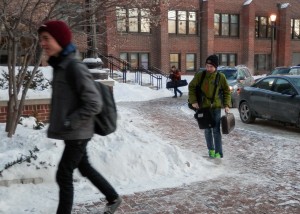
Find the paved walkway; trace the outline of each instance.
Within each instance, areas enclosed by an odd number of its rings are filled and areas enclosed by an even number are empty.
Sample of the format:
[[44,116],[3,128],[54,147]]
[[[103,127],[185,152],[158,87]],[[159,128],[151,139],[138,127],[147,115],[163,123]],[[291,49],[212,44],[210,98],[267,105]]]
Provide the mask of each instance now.
[[[294,150],[297,149],[299,154],[300,150],[299,146],[291,145],[292,148],[286,147],[281,149],[275,138],[271,143],[263,136],[256,136],[250,133],[237,129],[229,135],[223,135],[223,141],[225,149],[223,162],[233,168],[241,169],[240,176],[231,176],[184,185],[176,188],[171,188],[154,190],[143,192],[139,192],[132,195],[123,195],[123,202],[116,214],[195,214],[226,213],[230,214],[241,213],[246,214],[261,213],[296,214],[300,213],[300,168],[298,163],[299,157],[295,161],[291,160],[287,160],[279,165],[277,160],[272,164],[272,157],[265,157],[269,150],[276,153],[276,149]],[[197,152],[202,155],[207,152],[206,145],[199,143],[199,139],[204,139],[203,133],[197,128],[196,122],[177,109],[182,105],[186,104],[187,96],[176,99],[168,98],[144,102],[131,103],[120,103],[119,105],[126,106],[140,111],[142,115],[146,120],[151,119],[154,126],[146,128],[152,129],[169,139],[173,139],[174,144],[183,148]],[[105,204],[105,200],[91,203],[75,204],[73,214],[84,214],[101,213]],[[174,123],[181,132],[175,136],[173,133]],[[264,144],[271,144],[269,148],[265,148]],[[259,180],[267,180],[263,183]],[[278,158],[275,154],[273,158]],[[256,182],[256,179],[261,182]]]

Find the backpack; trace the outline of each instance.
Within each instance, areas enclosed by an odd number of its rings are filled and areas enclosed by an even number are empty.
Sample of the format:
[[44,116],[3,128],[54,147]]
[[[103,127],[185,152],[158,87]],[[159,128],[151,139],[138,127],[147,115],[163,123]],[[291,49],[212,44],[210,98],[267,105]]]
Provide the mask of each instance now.
[[[101,112],[94,116],[94,133],[103,136],[109,135],[115,131],[117,127],[117,111],[116,104],[114,98],[112,89],[108,86],[98,81],[94,81],[95,85],[101,96],[103,103],[102,109]],[[72,70],[72,66],[76,66],[76,63],[82,63],[80,62],[75,60],[71,60],[66,69],[68,73],[72,73],[68,70]],[[73,83],[72,81],[71,81],[70,80],[71,87]],[[68,79],[72,80],[72,78],[66,78]]]

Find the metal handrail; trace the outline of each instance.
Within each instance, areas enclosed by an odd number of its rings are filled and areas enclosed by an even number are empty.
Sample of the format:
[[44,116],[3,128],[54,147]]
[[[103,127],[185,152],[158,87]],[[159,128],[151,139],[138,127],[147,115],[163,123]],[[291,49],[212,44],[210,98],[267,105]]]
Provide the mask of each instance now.
[[[150,78],[150,84],[154,86],[154,81],[156,81],[156,86],[157,90],[161,88],[162,88],[162,76],[168,77],[168,75],[163,72],[159,69],[154,67],[149,67],[152,69],[146,69],[142,67],[134,68],[132,67],[130,63],[126,61],[116,57],[112,55],[108,55],[106,56],[99,53],[98,54],[104,63],[105,64],[109,67],[109,75],[112,79],[113,77],[114,68],[118,68],[122,73],[123,75],[122,79],[125,84],[126,82],[127,76],[126,78],[127,71],[130,71],[135,73],[135,80],[138,84],[143,85],[143,73],[148,74]],[[156,73],[152,72],[155,71]]]
[[143,84],[142,74],[145,73],[149,75],[150,79],[150,84],[153,85],[154,85],[154,80],[156,80],[156,88],[157,90],[161,88],[162,88],[162,75],[160,74],[156,74],[151,71],[148,69],[146,69],[142,67],[141,67],[137,69],[135,75],[135,79],[140,85],[144,85]]

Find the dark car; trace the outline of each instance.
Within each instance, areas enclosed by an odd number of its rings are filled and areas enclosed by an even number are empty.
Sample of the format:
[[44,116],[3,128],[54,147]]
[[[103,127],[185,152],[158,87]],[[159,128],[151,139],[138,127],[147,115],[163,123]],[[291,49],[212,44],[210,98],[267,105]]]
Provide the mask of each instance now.
[[239,99],[239,111],[242,122],[246,123],[250,123],[254,122],[256,118],[259,118],[277,121],[281,122],[287,125],[295,125],[296,127],[300,127],[300,75],[289,75],[285,76],[275,75],[262,77],[258,82],[249,87],[245,87],[240,90]]
[[288,67],[277,67],[268,74],[269,75],[300,75],[300,66],[292,66]]
[[236,102],[238,102],[237,98],[239,93],[240,88],[254,84],[255,81],[249,70],[246,66],[237,66],[233,67],[218,67],[218,71],[224,74],[226,78],[230,88],[231,94],[232,103],[232,107],[237,107],[238,103]]

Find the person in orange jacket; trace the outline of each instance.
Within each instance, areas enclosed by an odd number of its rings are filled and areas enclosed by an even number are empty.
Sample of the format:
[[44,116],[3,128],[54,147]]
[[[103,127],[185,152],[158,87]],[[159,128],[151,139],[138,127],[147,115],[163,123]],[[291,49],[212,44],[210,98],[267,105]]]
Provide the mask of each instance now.
[[179,70],[175,68],[177,67],[173,65],[171,68],[170,75],[171,80],[174,82],[174,94],[173,98],[177,98],[177,92],[181,93],[180,94],[180,98],[181,97],[183,93],[178,89],[177,85],[179,80],[181,80],[181,74]]

